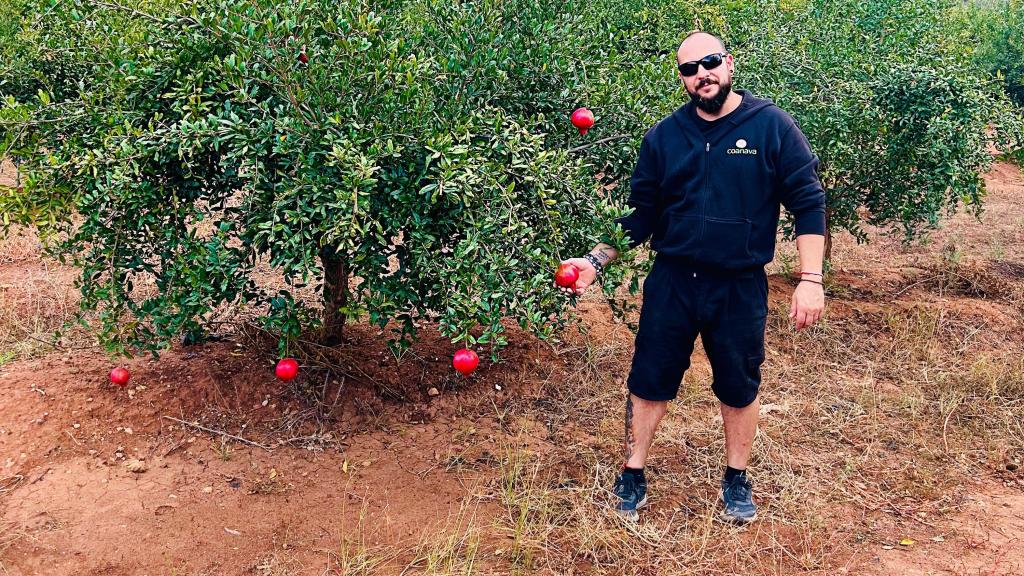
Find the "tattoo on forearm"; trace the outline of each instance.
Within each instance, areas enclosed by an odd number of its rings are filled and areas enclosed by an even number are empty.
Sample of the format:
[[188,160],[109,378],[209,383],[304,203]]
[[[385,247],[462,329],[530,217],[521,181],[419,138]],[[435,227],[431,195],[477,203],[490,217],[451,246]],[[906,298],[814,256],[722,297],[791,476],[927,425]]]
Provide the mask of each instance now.
[[632,425],[633,417],[633,406],[631,394],[627,392],[626,408],[625,413],[625,446],[626,462],[628,462],[632,455],[635,444]]
[[603,265],[608,263],[611,259],[610,255],[607,253],[605,248],[601,248],[596,255],[595,255],[602,264]]

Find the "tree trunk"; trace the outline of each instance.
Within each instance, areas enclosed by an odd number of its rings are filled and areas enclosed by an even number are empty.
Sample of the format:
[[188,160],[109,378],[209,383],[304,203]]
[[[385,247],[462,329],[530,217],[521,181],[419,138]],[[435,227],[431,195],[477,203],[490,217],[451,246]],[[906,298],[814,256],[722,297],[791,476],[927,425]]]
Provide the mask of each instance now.
[[347,291],[348,279],[348,272],[344,256],[338,254],[335,246],[328,246],[321,249],[320,256],[324,270],[323,297],[324,301],[323,334],[323,342],[330,347],[342,341],[345,316],[341,310],[347,305],[348,295]]

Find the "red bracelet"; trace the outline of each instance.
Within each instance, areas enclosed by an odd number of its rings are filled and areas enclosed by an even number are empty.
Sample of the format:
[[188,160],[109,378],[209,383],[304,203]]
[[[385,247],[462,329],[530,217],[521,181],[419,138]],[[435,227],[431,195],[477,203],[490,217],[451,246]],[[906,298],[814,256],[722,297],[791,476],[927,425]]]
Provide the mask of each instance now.
[[823,282],[812,280],[804,279],[802,279],[798,282],[807,282],[823,286]]

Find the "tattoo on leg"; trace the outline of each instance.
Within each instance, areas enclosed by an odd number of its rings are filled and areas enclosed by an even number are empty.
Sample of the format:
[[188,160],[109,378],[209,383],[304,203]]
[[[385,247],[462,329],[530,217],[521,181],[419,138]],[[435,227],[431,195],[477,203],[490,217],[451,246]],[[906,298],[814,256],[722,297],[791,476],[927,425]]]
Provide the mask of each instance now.
[[627,397],[625,415],[625,446],[626,462],[628,462],[632,455],[634,447],[634,439],[632,427],[633,413],[633,406],[631,394],[627,392]]

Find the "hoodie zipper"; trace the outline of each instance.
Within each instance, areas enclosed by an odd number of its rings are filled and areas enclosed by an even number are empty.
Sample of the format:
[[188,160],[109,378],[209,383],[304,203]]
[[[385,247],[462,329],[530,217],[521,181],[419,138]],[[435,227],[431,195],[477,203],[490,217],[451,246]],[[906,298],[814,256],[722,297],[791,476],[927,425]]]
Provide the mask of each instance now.
[[706,214],[709,192],[709,184],[710,142],[706,142],[704,164],[703,190],[704,194],[702,205],[701,214],[700,233],[698,239],[702,239],[704,234],[706,223]]

